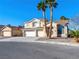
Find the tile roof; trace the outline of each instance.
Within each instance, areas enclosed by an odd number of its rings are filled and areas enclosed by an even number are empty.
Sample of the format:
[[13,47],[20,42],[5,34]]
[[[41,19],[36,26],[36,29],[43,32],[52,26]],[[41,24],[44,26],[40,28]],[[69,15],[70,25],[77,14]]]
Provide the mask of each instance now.
[[[44,19],[42,18],[34,18],[26,22],[23,23],[29,23],[37,19],[37,20],[44,21]],[[48,21],[47,18],[46,21]]]

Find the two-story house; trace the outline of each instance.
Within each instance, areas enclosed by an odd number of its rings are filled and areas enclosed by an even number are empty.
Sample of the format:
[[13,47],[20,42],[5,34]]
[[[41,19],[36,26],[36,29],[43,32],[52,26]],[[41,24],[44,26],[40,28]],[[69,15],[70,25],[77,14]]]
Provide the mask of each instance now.
[[31,21],[27,22],[24,23],[24,29],[23,30],[24,36],[29,36],[34,37],[38,36],[39,37],[43,37],[45,35],[41,35],[45,33],[43,32],[44,24],[44,20],[42,19],[33,18]]
[[[33,37],[45,37],[45,33],[44,28],[45,30],[44,25],[44,19],[40,19],[34,18],[32,20],[24,23],[24,27],[23,32],[24,33],[23,36],[28,37],[28,36]],[[53,22],[52,25],[53,26],[52,29],[52,37],[67,37],[67,26],[65,26],[66,23],[64,21],[62,25],[62,22]],[[48,28],[47,34],[49,34],[49,30],[50,24],[49,25],[48,21],[46,21],[47,25],[46,24],[47,30]]]

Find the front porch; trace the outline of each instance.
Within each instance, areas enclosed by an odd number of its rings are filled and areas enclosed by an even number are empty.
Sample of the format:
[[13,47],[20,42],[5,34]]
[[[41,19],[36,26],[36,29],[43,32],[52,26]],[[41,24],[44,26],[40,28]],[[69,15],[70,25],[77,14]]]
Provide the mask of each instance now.
[[[54,38],[61,37],[59,38],[63,37],[61,38],[67,38],[68,36],[68,27],[64,25],[58,24],[53,24],[52,27],[53,25],[52,30],[52,38]],[[47,26],[47,35],[48,37],[49,33],[50,26]]]

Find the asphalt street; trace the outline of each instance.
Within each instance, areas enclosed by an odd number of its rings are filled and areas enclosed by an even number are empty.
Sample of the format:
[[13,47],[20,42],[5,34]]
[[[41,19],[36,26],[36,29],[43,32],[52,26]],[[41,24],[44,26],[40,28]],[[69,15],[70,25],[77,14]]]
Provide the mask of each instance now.
[[30,43],[26,42],[28,43],[24,42],[26,43],[22,42],[0,42],[0,59],[79,59],[79,48],[77,47],[66,46],[53,44],[54,45],[48,44],[34,43]]

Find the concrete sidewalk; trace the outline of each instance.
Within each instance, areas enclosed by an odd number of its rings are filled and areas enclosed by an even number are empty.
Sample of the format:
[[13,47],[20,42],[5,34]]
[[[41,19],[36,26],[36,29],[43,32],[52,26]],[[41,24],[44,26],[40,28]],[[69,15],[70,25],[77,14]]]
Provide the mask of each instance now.
[[36,41],[51,41],[62,42],[68,42],[66,43],[71,42],[72,38],[55,38],[51,39],[45,38],[40,38]]
[[0,40],[8,38],[12,38],[10,37],[4,37],[0,36]]
[[[1,40],[0,41],[1,42],[29,42],[38,43],[42,43],[53,44],[64,45],[68,46],[79,47],[79,44],[70,42],[71,41],[67,42],[60,40],[57,39],[57,42],[56,39],[49,40],[51,39],[47,40],[43,40],[41,39],[43,38],[31,37],[26,37],[28,38],[24,37],[11,37],[13,38],[8,38]],[[65,40],[67,39],[62,39]],[[39,40],[40,38],[41,40]]]

